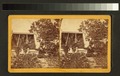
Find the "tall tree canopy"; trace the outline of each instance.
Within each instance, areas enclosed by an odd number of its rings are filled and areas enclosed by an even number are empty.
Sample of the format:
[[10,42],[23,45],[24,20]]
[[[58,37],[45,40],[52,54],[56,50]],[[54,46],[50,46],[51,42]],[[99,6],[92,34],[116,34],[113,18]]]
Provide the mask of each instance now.
[[59,48],[59,37],[60,33],[59,35],[60,31],[60,27],[62,19],[40,19],[37,21],[33,22],[31,26],[29,31],[32,33],[35,33],[33,34],[37,35],[37,41],[40,42],[40,48],[43,48],[44,45],[46,47],[43,49],[47,49],[48,50],[43,50],[47,52],[57,53]]
[[52,41],[53,40],[58,39],[59,35],[59,29],[60,25],[59,24],[60,20],[59,19],[55,19],[53,23],[51,19],[40,19],[40,20],[33,22],[31,27],[30,28],[32,29],[28,30],[33,33],[36,33],[38,36],[38,40],[42,38],[43,40],[48,41]]
[[101,53],[106,51],[107,52],[106,48],[107,50],[107,44],[108,30],[108,20],[106,19],[86,19],[88,20],[84,20],[81,24],[79,29],[78,30],[86,33],[86,40],[89,41],[89,49],[90,47],[92,51],[100,51]]

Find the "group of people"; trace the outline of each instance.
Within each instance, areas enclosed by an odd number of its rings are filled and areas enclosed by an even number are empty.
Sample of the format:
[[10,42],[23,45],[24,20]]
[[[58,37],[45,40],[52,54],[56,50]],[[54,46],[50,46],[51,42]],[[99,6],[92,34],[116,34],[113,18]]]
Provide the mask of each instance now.
[[35,48],[34,38],[33,40],[32,36],[28,36],[28,37],[27,39],[26,35],[15,34],[15,36],[13,33],[12,42],[12,49],[14,49],[16,53],[16,55],[23,54],[24,54],[28,53],[31,48]]
[[81,34],[77,33],[79,34],[75,33],[62,33],[62,44],[61,42],[62,48],[65,54],[69,53],[73,53],[77,52],[78,48],[84,48],[83,35],[80,33]]

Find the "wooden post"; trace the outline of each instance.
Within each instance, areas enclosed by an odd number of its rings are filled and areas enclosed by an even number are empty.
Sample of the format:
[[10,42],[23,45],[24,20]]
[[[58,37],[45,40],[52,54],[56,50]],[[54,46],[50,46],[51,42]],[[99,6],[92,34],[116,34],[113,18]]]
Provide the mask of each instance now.
[[17,48],[19,43],[20,38],[20,34],[19,33],[17,44]]
[[68,33],[65,45],[66,46],[68,41],[69,35],[69,33]]
[[75,32],[75,44],[77,41],[77,36]]
[[26,33],[26,43],[27,45],[29,41],[28,40],[28,35]]

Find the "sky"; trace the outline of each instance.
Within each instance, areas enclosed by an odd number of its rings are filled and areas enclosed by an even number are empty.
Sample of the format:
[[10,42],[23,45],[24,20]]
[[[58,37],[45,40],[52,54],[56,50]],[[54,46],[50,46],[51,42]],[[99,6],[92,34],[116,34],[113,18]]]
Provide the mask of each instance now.
[[13,19],[12,22],[12,31],[16,33],[16,32],[25,33],[29,33],[29,31],[27,30],[29,30],[32,23],[33,22],[37,20],[38,19]]
[[61,26],[61,30],[64,31],[69,31],[76,32],[80,32],[78,30],[80,25],[83,20],[79,19],[63,19]]
[[[29,30],[32,23],[33,22],[39,20],[37,19],[13,19],[12,22],[12,31],[15,32],[25,33],[29,33],[29,31],[27,30]],[[61,30],[64,31],[71,31],[78,32],[79,25],[81,24],[82,20],[80,19],[63,19],[62,23],[61,24]]]

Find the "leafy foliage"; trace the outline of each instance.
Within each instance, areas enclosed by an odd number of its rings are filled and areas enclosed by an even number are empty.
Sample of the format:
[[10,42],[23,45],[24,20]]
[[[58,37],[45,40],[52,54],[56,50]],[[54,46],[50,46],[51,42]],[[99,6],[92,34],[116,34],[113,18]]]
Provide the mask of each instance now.
[[[59,33],[60,33],[59,29],[62,19],[40,19],[40,20],[33,22],[30,28],[31,28],[29,31],[37,35],[37,40],[39,41],[41,46],[40,45],[40,49],[43,49],[40,51],[44,51],[43,50],[48,53],[54,53],[54,54],[58,53],[59,45]],[[43,47],[44,46],[46,47]]]
[[85,53],[76,53],[74,54],[68,54],[66,58],[65,56],[61,61],[62,62],[61,65],[62,68],[89,68],[90,67],[89,62],[89,61],[85,55],[83,54]]
[[60,26],[58,22],[54,22],[54,23],[50,20],[52,19],[40,19],[40,20],[33,22],[31,27],[30,28],[32,29],[28,30],[33,33],[36,32],[38,35],[38,40],[42,38],[42,39],[46,41],[50,41],[56,39],[58,39],[59,35],[59,26]]
[[107,68],[107,56],[100,56],[102,57],[97,56],[99,57],[94,57],[95,60],[97,65],[99,65],[96,67],[103,68]]
[[36,58],[36,55],[28,54],[23,55],[22,53],[22,55],[18,55],[16,58],[12,58],[12,66],[10,67],[15,68],[41,68],[41,64],[40,66],[37,56]]
[[87,19],[89,20],[84,20],[81,24],[79,29],[78,30],[86,33],[86,40],[90,41],[89,42],[89,46],[88,51],[91,52],[89,51],[93,52],[91,51],[95,52],[95,51],[100,54],[106,54],[107,52],[106,53],[107,49],[107,40],[108,34],[107,36],[108,32],[108,20],[106,19]]

